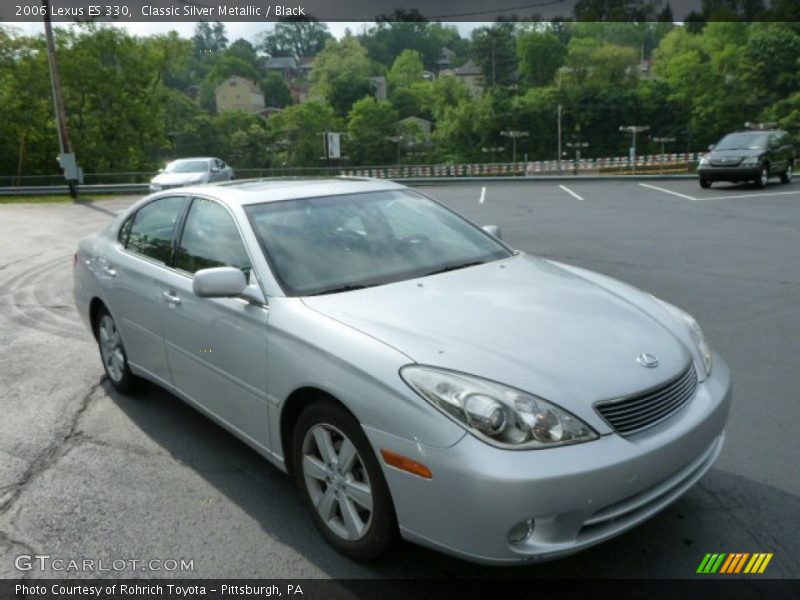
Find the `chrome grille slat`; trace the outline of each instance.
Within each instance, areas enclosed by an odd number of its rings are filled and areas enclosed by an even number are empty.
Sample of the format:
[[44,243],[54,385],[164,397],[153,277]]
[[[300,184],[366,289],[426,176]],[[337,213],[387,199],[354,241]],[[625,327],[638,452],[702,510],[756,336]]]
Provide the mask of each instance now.
[[670,404],[660,408],[661,409],[636,419],[632,419],[626,422],[615,424],[618,430],[632,431],[644,424],[651,424],[670,414],[675,410],[684,404],[687,398],[679,397]]
[[632,434],[654,425],[672,415],[689,401],[695,394],[698,383],[697,377],[691,362],[687,369],[679,377],[675,378],[659,387],[644,393],[633,395],[622,400],[604,401],[595,404],[595,409],[606,422],[617,432],[624,435]]
[[668,390],[662,394],[629,403],[623,402],[624,406],[604,408],[603,413],[606,416],[610,416],[624,418],[624,415],[641,410],[645,410],[651,406],[658,405],[663,401],[668,401],[673,397],[680,394],[693,385],[692,378],[688,377],[681,380],[675,388]]

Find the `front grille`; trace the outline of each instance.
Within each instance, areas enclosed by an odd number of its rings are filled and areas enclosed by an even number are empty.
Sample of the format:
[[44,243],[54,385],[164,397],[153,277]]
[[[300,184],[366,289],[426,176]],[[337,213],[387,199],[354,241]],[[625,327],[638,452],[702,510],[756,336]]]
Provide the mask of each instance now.
[[742,161],[742,157],[720,157],[710,159],[710,164],[713,166],[723,166],[721,167],[730,166],[736,166]]
[[697,377],[693,364],[690,363],[688,369],[675,379],[666,384],[643,393],[616,400],[602,401],[595,404],[595,409],[615,431],[623,435],[630,435],[652,426],[665,419],[678,410],[694,396],[698,383]]

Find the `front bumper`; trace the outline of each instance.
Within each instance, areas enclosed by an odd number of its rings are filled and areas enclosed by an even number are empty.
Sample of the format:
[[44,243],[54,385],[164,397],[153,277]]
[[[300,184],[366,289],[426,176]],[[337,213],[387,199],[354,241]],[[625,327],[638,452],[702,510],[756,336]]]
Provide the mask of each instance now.
[[699,178],[711,181],[749,181],[759,179],[761,174],[761,167],[757,165],[745,167],[744,166],[728,167],[712,167],[714,166],[699,167],[697,171]]
[[[547,450],[510,451],[493,447],[468,434],[450,448],[431,448],[369,428],[364,428],[376,450],[387,448],[427,465],[434,475],[429,481],[383,464],[383,469],[392,494],[401,532],[404,538],[471,561],[492,564],[511,564],[562,557],[608,539],[641,523],[681,496],[711,467],[722,448],[731,399],[730,374],[724,362],[715,355],[713,375],[699,386],[695,397],[679,411],[654,428],[626,438],[613,433],[591,442]],[[508,533],[514,526],[530,518],[534,530],[527,540],[516,545],[508,542]]]

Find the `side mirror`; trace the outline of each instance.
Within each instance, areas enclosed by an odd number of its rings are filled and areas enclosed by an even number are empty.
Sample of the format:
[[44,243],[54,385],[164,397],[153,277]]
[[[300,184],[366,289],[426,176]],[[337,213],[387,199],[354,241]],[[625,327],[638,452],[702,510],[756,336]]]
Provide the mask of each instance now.
[[481,228],[491,235],[498,239],[502,239],[502,233],[500,228],[496,225],[486,225]]
[[716,146],[715,144],[711,144],[708,146],[708,150],[710,151],[714,151],[713,150]]
[[236,297],[241,295],[245,291],[247,284],[244,273],[239,269],[231,267],[219,267],[215,268],[203,269],[196,272],[193,281],[193,292],[199,297],[206,297],[210,298],[221,297]]

